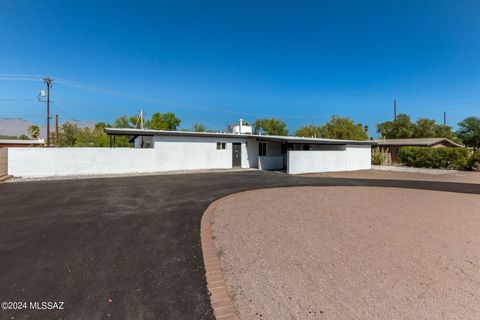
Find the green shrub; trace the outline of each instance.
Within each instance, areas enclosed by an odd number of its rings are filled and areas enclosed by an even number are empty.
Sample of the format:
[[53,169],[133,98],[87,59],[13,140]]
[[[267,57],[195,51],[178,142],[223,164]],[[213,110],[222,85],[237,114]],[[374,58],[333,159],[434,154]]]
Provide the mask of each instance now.
[[470,157],[468,161],[468,169],[475,171],[480,171],[480,150],[476,150],[478,151],[473,152]]
[[386,162],[388,158],[388,154],[384,149],[377,147],[373,149],[372,150],[372,163],[375,165],[381,165],[385,163]]
[[429,168],[454,169],[461,170],[465,170],[468,166],[471,152],[467,149],[463,148],[439,148],[417,147],[402,147],[400,150],[399,155],[401,162],[407,166]]

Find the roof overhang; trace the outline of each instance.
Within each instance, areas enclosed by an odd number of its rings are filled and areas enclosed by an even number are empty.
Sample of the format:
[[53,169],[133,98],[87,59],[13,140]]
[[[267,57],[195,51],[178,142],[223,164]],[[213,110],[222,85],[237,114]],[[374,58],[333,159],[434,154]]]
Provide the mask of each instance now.
[[210,132],[173,131],[141,129],[121,128],[105,128],[104,130],[106,134],[111,135],[145,136],[172,136],[195,137],[206,137],[227,138],[250,139],[255,139],[258,141],[270,141],[292,143],[338,145],[343,145],[347,144],[356,145],[376,145],[376,142],[372,141],[341,140],[335,139],[309,138],[302,137],[284,136],[263,135],[249,134],[236,134],[232,133]]
[[308,138],[303,137],[283,136],[285,137],[277,136],[270,136],[265,135],[261,136],[255,136],[257,141],[269,141],[290,143],[297,144],[311,144],[334,145],[347,145],[345,144],[354,145],[376,145],[376,143],[372,141],[343,140],[337,139]]
[[44,144],[44,141],[40,140],[25,140],[15,139],[17,140],[0,139],[0,144],[4,144],[5,145],[9,144],[16,145],[40,145]]
[[449,139],[445,138],[432,139],[428,141],[420,137],[416,142],[414,138],[412,139],[388,139],[382,140],[384,139],[378,139],[374,140],[378,146],[410,146],[427,147],[431,147],[443,142],[445,142],[455,147],[466,147]]

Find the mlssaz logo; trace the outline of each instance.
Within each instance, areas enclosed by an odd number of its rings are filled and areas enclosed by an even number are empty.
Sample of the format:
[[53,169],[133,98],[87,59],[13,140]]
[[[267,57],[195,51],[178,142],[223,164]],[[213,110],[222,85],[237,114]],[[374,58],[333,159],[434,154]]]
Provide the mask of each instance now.
[[30,309],[43,310],[63,310],[64,302],[41,302],[37,301],[35,302],[30,302]]

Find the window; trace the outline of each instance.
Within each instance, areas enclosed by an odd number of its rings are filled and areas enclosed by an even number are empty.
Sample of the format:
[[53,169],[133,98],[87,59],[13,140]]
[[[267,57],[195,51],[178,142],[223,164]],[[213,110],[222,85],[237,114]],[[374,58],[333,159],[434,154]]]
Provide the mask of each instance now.
[[226,143],[224,142],[217,142],[216,147],[217,150],[225,150],[226,148]]
[[266,143],[259,143],[259,156],[266,156]]

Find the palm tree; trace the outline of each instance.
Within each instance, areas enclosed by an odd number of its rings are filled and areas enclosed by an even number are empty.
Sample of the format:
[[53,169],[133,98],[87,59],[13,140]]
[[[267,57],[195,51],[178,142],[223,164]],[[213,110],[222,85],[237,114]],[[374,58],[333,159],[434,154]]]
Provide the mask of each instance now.
[[28,127],[28,131],[30,135],[33,139],[38,139],[38,138],[40,135],[40,128],[36,125],[31,125]]

